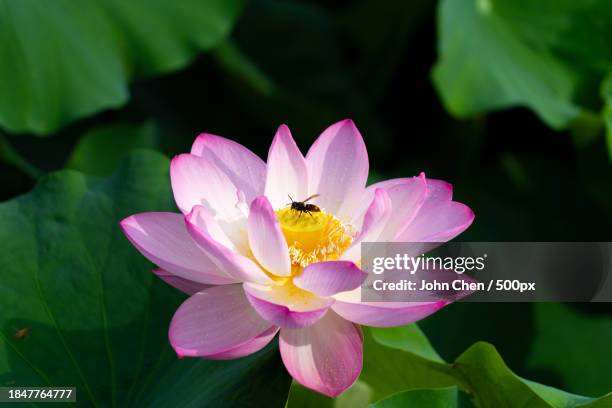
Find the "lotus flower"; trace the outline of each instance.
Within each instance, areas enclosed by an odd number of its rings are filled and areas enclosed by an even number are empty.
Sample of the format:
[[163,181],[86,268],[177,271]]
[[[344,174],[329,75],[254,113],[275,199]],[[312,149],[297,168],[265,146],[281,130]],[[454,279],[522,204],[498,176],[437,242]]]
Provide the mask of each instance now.
[[[174,314],[169,331],[171,345],[179,356],[231,359],[246,356],[260,350],[279,333],[279,348],[284,365],[295,380],[305,386],[328,396],[337,396],[354,383],[362,368],[362,335],[359,325],[383,327],[412,323],[440,309],[446,302],[412,303],[360,302],[360,286],[366,275],[360,268],[360,242],[368,241],[446,242],[463,231],[473,222],[474,215],[468,207],[452,200],[451,184],[421,176],[388,180],[365,187],[368,176],[368,157],[362,137],[351,119],[332,124],[322,133],[304,158],[286,125],[280,126],[272,142],[266,163],[242,145],[218,136],[203,134],[196,139],[189,154],[178,155],[171,162],[170,173],[174,198],[181,213],[153,212],[133,215],[120,222],[125,234],[141,253],[160,268],[153,271],[167,282],[190,295]],[[313,194],[319,195],[311,201],[321,211],[301,212],[288,207],[288,195],[299,201]]]

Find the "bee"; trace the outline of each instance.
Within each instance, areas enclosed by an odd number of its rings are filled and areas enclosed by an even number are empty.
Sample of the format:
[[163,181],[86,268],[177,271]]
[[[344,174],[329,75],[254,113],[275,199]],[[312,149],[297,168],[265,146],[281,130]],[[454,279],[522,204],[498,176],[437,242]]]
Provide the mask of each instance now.
[[16,331],[14,335],[14,338],[18,340],[20,340],[24,339],[30,335],[30,329],[28,328],[23,328],[21,329]]
[[291,206],[291,209],[300,213],[300,217],[304,213],[308,214],[312,217],[312,213],[321,211],[319,207],[313,204],[307,204],[308,201],[315,198],[319,196],[319,194],[315,194],[310,196],[302,201],[294,201],[290,195],[289,196],[291,203],[286,204]]

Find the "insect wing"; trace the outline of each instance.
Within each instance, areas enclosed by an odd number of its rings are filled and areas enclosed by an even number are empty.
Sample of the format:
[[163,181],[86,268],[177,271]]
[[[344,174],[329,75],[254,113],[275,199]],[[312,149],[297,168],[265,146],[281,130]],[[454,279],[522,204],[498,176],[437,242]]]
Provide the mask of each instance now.
[[313,195],[312,195],[302,201],[302,203],[305,203],[312,199],[313,199],[320,196],[320,194],[315,194]]

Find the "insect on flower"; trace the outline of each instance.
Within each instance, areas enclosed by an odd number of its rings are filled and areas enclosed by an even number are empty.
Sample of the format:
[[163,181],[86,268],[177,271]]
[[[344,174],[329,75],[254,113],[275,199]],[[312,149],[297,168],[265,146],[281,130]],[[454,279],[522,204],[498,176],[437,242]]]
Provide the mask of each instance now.
[[[449,302],[362,302],[361,286],[368,274],[361,267],[361,242],[446,242],[468,228],[475,216],[466,205],[453,201],[451,184],[424,175],[382,181],[366,187],[369,166],[365,142],[352,120],[344,120],[330,126],[316,140],[305,155],[300,151],[287,126],[281,124],[272,142],[266,162],[242,145],[219,136],[203,134],[196,139],[190,153],[176,156],[170,164],[170,177],[175,201],[182,214],[157,212],[135,214],[120,222],[125,234],[142,254],[158,266],[154,271],[160,278],[190,295],[175,313],[169,328],[169,341],[179,357],[200,357],[218,360],[239,358],[258,352],[277,336],[282,361],[293,378],[302,385],[328,396],[337,397],[357,380],[363,365],[363,334],[359,326],[391,327],[413,323],[446,306]],[[294,201],[291,197],[308,197],[302,201]],[[316,204],[309,203],[318,196]]]
[[300,215],[303,213],[308,213],[312,218],[312,212],[320,212],[321,210],[319,207],[313,204],[307,204],[307,202],[321,195],[319,194],[314,194],[302,201],[294,201],[290,195],[288,196],[292,203],[288,203],[291,209],[300,213]]

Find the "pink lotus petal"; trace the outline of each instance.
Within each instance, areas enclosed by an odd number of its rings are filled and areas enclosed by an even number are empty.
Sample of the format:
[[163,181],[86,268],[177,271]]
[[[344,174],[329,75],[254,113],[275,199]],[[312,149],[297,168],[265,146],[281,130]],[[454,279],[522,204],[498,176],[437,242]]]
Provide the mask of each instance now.
[[424,204],[414,220],[396,235],[395,241],[412,242],[446,242],[452,239],[468,228],[474,220],[474,214],[470,208],[461,203],[450,201],[435,205],[430,205]]
[[279,339],[279,345],[282,359],[286,368],[295,380],[306,387],[331,397],[336,397],[351,386],[356,380],[361,372],[363,361],[361,333],[355,325],[343,319],[336,314],[330,311],[327,315],[312,326],[300,329],[288,329],[282,328]]
[[236,347],[224,352],[206,356],[207,359],[218,360],[226,360],[240,358],[254,353],[265,347],[274,337],[279,332],[279,327],[273,326],[259,335]]
[[197,225],[205,225],[210,227],[214,224],[206,210],[201,206],[195,206],[192,211],[186,216],[185,221],[188,232],[201,249],[218,268],[223,271],[241,281],[264,283],[272,283],[272,281],[260,267],[250,259],[230,249],[217,241],[208,234],[206,230],[202,229]]
[[368,275],[360,269],[352,261],[326,261],[311,264],[304,268],[303,272],[293,280],[294,284],[298,287],[316,294],[320,296],[330,296],[340,292],[352,290],[360,286]]
[[[386,180],[369,185],[364,191],[354,212],[354,217],[350,224],[357,225],[361,225],[364,215],[367,210],[371,204],[377,189],[381,189],[386,190],[394,185],[404,183],[414,179],[417,177],[412,177],[408,178],[399,178]],[[361,219],[361,221],[355,221]]]
[[169,272],[159,268],[154,268],[152,272],[161,279],[168,284],[173,287],[189,295],[192,295],[211,286],[209,285],[203,284],[185,279],[177,276]]
[[311,147],[307,154],[306,158],[309,180],[309,194],[320,194],[317,204],[340,219],[346,222],[350,221],[364,191],[368,175],[368,158],[366,148],[361,135],[352,120],[344,120],[331,126],[324,131]]
[[269,151],[267,163],[267,175],[265,191],[265,195],[269,200],[273,208],[278,209],[283,207],[288,203],[290,195],[296,201],[304,200],[308,194],[308,179],[305,159],[304,158],[291,135],[289,128],[285,125],[281,125],[276,134]]
[[185,227],[183,216],[174,213],[150,212],[132,215],[119,223],[127,237],[138,250],[153,263],[166,270],[182,278],[192,281],[207,284],[224,284],[237,282],[235,278],[231,277],[217,267],[201,250],[193,241]]
[[393,240],[398,231],[414,220],[424,203],[428,193],[428,186],[424,172],[418,177],[412,178],[407,181],[390,186],[386,190],[392,203],[393,209],[392,213],[385,228],[377,238],[377,241],[388,241]]
[[198,156],[187,154],[181,154],[172,159],[170,171],[173,193],[178,207],[184,214],[188,214],[195,205],[202,205],[212,210],[216,216],[223,218],[232,218],[238,211],[236,205],[238,201],[237,189],[228,176],[212,163]]
[[[294,328],[310,326],[323,317],[331,305],[334,301],[330,298],[322,298],[315,295],[309,295],[305,300],[302,296],[297,296],[285,287],[281,286],[267,285],[261,285],[250,283],[244,283],[244,289],[248,299],[255,310],[265,319],[273,324],[281,327]],[[294,291],[300,289],[291,289]]]
[[[183,303],[176,312],[171,322],[169,335],[171,344],[179,356],[206,357],[214,357],[224,353],[239,352],[238,347],[244,347],[248,350],[252,350],[254,345],[247,345],[254,339],[260,337],[267,338],[272,325],[263,319],[255,312],[246,298],[241,285],[222,285],[208,288],[192,296]],[[255,343],[259,346],[259,338]]]
[[361,241],[369,242],[376,241],[378,237],[386,227],[393,210],[392,203],[388,193],[383,189],[376,189],[374,197],[370,206],[363,217],[362,228],[358,235],[347,249],[342,255],[342,259],[355,261],[356,262],[362,259],[361,246]]
[[370,206],[364,215],[362,227],[357,240],[373,241],[377,239],[380,234],[385,227],[393,211],[392,202],[388,193],[382,189],[377,189],[373,200]]
[[291,273],[291,268],[288,248],[287,243],[275,214],[269,202],[266,197],[262,196],[257,198],[252,202],[248,219],[248,238],[251,250],[259,263],[268,271],[279,276],[289,276]]
[[[396,209],[406,213],[410,211],[416,213],[418,207],[414,208],[413,200],[420,198],[420,204],[424,201],[427,188],[425,174],[423,172],[418,176],[407,178],[399,178],[382,181],[368,186],[361,198],[355,214],[358,216],[351,223],[355,225],[362,225],[358,220],[363,218],[363,216],[371,204],[375,194],[376,190],[381,189],[385,190],[389,194],[393,194],[392,200],[397,208]],[[403,207],[407,203],[402,203],[401,207],[398,203],[398,199],[409,198],[410,209]],[[398,195],[398,190],[404,194]],[[409,190],[409,192],[403,190],[405,189]]]
[[195,141],[191,150],[191,154],[202,157],[212,163],[224,173],[232,182],[237,188],[244,192],[247,202],[249,202],[257,196],[263,194],[266,174],[266,165],[258,156],[240,144],[228,139],[222,137],[204,133],[199,136]]
[[220,244],[232,250],[237,250],[236,246],[228,236],[219,223],[214,217],[211,211],[208,208],[198,205],[193,207],[191,212],[187,216],[190,222],[196,226]]
[[422,319],[437,311],[449,303],[448,301],[430,302],[361,302],[360,297],[360,287],[352,291],[335,295],[336,302],[332,305],[332,309],[338,314],[344,318],[352,322],[368,326],[379,327],[387,327],[403,325],[412,323]]
[[427,183],[427,202],[436,202],[451,201],[453,194],[453,189],[452,184],[442,180],[432,179],[426,179]]

